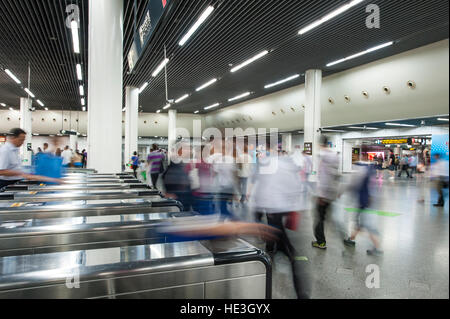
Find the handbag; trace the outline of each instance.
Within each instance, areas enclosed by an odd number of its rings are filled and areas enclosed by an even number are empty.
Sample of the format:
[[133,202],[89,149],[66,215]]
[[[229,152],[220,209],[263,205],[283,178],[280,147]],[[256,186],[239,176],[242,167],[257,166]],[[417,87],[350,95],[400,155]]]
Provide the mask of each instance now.
[[300,219],[300,214],[297,212],[290,212],[287,217],[285,224],[285,227],[290,230],[296,231],[298,228],[299,223]]

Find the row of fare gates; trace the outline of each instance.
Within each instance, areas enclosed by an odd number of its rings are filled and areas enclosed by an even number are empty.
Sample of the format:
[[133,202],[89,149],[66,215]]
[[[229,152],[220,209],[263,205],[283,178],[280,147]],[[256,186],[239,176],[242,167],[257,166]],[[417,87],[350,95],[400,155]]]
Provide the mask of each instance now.
[[89,298],[96,299],[100,298],[229,299],[258,299],[271,298],[271,261],[264,252],[240,238],[175,242],[168,240],[167,236],[157,231],[158,226],[171,221],[184,222],[193,222],[198,215],[194,212],[184,212],[181,204],[174,200],[164,198],[159,191],[150,189],[132,176],[127,174],[101,174],[88,170],[68,171],[63,185],[44,185],[31,182],[24,182],[8,187],[0,196],[0,299],[15,298]]

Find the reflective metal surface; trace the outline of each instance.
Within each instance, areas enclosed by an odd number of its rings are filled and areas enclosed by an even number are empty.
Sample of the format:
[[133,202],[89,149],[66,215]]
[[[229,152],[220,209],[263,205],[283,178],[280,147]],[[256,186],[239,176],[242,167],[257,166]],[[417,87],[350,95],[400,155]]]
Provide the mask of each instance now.
[[102,184],[90,183],[89,184],[79,185],[80,184],[59,185],[37,186],[39,185],[19,186],[11,186],[6,188],[6,192],[34,191],[44,192],[55,191],[73,191],[80,190],[78,191],[89,190],[107,190],[130,189],[147,189],[148,187],[144,184],[136,184],[114,183],[106,183]]
[[19,207],[8,207],[0,208],[0,221],[7,221],[31,219],[58,218],[66,218],[84,216],[97,216],[133,214],[138,214],[178,212],[181,210],[178,202],[171,200],[159,199],[152,201],[144,200],[137,202],[123,203],[95,204],[87,205],[74,202],[70,203],[60,204],[56,202],[52,203],[24,203]]

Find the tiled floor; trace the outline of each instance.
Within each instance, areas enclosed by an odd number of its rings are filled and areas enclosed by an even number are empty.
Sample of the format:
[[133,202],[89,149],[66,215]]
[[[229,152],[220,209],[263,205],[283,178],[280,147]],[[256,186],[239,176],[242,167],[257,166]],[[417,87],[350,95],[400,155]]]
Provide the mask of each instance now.
[[[437,193],[432,190],[425,191],[425,203],[421,204],[417,202],[419,189],[415,180],[402,179],[392,182],[386,179],[374,181],[372,209],[401,214],[397,216],[368,215],[370,220],[380,233],[384,255],[380,257],[367,256],[366,250],[373,247],[366,233],[360,234],[356,240],[356,248],[344,247],[342,240],[344,232],[349,229],[350,222],[354,213],[345,212],[345,208],[357,207],[348,194],[343,196],[334,203],[327,220],[326,231],[328,250],[320,250],[311,247],[313,218],[311,212],[303,214],[298,231],[289,231],[289,236],[300,255],[308,257],[307,267],[308,277],[311,281],[311,299],[332,298],[449,298],[449,217],[448,192],[445,192],[447,202],[444,208],[436,208],[431,205],[437,200]],[[289,259],[279,251],[274,258],[273,287],[273,298],[296,298]],[[376,265],[379,269],[380,288],[366,288],[366,280],[370,273],[365,271],[368,265]]]

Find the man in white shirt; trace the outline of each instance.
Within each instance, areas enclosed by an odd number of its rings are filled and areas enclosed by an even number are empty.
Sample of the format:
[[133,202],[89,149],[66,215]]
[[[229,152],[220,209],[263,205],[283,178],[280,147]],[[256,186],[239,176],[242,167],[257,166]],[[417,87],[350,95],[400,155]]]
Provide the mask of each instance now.
[[5,187],[16,183],[23,179],[49,182],[60,183],[60,180],[46,177],[29,174],[25,174],[22,170],[21,161],[19,154],[19,150],[25,140],[26,132],[19,128],[11,129],[7,142],[0,149],[0,190]]
[[62,165],[66,167],[71,163],[72,157],[72,152],[69,148],[69,146],[66,146],[64,150],[61,155],[63,159]]

